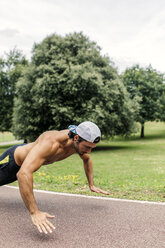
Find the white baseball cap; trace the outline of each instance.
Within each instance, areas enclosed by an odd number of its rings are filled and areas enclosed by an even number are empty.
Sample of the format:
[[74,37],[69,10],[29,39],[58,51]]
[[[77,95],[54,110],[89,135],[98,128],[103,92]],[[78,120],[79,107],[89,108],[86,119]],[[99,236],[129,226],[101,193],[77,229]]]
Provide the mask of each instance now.
[[101,136],[101,132],[98,126],[94,123],[89,121],[87,121],[80,123],[76,128],[76,132],[80,137],[89,142],[96,143],[98,143],[100,140]]

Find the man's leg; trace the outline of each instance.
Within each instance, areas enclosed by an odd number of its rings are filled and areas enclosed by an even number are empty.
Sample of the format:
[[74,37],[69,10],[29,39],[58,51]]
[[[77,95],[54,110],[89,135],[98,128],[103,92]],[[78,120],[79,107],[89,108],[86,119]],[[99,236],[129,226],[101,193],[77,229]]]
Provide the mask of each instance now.
[[14,152],[18,145],[14,145],[16,146],[11,147],[4,152],[0,157],[0,186],[16,181],[17,179],[16,175],[20,168],[16,163],[14,159]]

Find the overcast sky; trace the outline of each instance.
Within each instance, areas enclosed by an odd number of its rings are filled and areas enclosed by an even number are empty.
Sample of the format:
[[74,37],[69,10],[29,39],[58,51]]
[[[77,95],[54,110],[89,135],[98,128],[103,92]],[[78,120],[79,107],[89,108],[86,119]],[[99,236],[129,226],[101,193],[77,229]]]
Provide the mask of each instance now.
[[151,64],[153,68],[161,72],[165,73],[165,0],[26,0],[0,0],[0,57],[6,52],[15,47],[22,50],[25,55],[30,59],[33,44],[40,42],[48,35],[55,33],[60,35],[64,35],[69,33],[82,31],[86,35],[93,41],[95,41],[102,49],[102,54],[108,54],[110,58],[114,61],[120,72],[136,63],[142,66],[147,66]]

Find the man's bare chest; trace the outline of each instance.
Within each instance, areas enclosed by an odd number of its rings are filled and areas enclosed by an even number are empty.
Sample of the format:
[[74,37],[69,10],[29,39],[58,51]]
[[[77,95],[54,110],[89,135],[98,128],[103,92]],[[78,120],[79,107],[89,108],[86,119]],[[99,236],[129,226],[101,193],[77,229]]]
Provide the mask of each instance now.
[[51,164],[55,162],[63,160],[68,157],[72,155],[74,152],[75,154],[75,151],[70,149],[59,148],[56,152],[57,153],[51,154],[53,155],[48,156],[44,164],[44,165],[49,164]]

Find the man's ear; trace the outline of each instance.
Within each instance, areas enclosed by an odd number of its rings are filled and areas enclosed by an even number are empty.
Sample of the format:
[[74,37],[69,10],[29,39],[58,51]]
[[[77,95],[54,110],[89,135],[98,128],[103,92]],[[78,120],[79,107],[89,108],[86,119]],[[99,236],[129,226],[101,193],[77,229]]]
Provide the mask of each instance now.
[[77,135],[74,136],[74,141],[78,141],[79,140],[79,136]]

